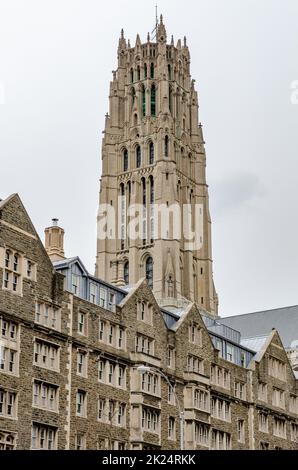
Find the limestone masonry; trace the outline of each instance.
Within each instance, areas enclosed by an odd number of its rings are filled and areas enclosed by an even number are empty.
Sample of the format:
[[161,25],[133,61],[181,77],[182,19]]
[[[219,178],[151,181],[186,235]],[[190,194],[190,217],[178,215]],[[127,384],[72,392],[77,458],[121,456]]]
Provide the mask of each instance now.
[[[66,258],[64,251],[64,231],[56,219],[45,230],[45,247],[41,241],[18,195],[13,194],[0,202],[0,449],[134,449],[253,449],[298,449],[298,376],[276,329],[264,325],[259,333],[255,324],[253,337],[244,338],[229,318],[229,326],[218,315],[218,299],[213,282],[209,204],[205,173],[206,159],[201,126],[198,119],[198,98],[190,72],[190,56],[186,41],[168,44],[163,18],[157,24],[155,39],[142,44],[138,35],[134,48],[120,35],[117,66],[110,88],[110,111],[106,118],[102,150],[102,171],[100,203],[108,205],[116,212],[116,237],[98,237],[95,275],[90,275],[79,257]],[[165,237],[157,233],[155,213],[156,205],[170,207],[175,203],[179,206],[199,207],[202,218],[201,246],[192,248],[184,233],[179,239],[171,235],[172,225]],[[141,204],[141,235],[135,239],[128,234],[130,204]],[[180,215],[183,226],[188,216],[182,211]],[[195,227],[195,216],[190,224]]]

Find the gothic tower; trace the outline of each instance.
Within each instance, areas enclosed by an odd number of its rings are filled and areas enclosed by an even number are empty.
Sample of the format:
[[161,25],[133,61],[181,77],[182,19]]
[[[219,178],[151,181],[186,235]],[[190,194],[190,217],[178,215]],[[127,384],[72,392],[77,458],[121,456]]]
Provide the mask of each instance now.
[[[98,235],[97,248],[96,275],[119,286],[134,284],[141,278],[146,277],[160,305],[177,308],[185,301],[195,301],[200,308],[217,315],[218,300],[213,281],[211,243],[211,224],[209,209],[208,189],[205,176],[206,158],[201,125],[198,119],[198,96],[190,75],[190,56],[185,37],[182,45],[181,40],[174,45],[173,37],[168,45],[166,30],[161,16],[156,28],[156,36],[153,42],[148,34],[146,43],[142,44],[138,34],[133,48],[125,39],[122,29],[118,50],[118,68],[113,73],[113,80],[110,85],[110,110],[106,117],[102,149],[102,172],[100,192],[100,207],[106,203],[116,212],[116,231],[109,229],[106,239]],[[198,207],[202,216],[202,225],[200,231],[201,246],[192,246],[184,235],[183,226],[186,217],[183,207]],[[169,230],[163,231],[157,230],[157,218],[162,225],[164,217],[155,213],[162,206],[170,211],[176,204],[180,209],[181,233],[177,235],[173,227],[174,215],[169,216]],[[139,203],[141,209],[138,215],[140,233],[138,237],[131,236],[128,227],[133,218],[129,208]],[[197,231],[196,220],[198,212],[192,211],[192,228]],[[98,225],[102,223],[102,217],[98,215]]]

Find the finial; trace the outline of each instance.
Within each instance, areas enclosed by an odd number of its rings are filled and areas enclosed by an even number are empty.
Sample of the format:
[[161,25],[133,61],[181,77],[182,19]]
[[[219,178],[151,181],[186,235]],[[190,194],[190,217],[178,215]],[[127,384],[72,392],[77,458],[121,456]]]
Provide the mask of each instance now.
[[184,47],[188,46],[187,45],[187,40],[185,35],[184,37]]
[[130,41],[130,39],[128,39],[128,48],[131,48]]
[[122,27],[121,32],[121,39],[124,39],[124,30]]
[[163,21],[163,16],[161,13],[160,18],[160,22],[162,25]]
[[148,31],[147,38],[147,42],[150,42],[150,34]]
[[171,39],[171,45],[174,45],[174,38],[172,34]]

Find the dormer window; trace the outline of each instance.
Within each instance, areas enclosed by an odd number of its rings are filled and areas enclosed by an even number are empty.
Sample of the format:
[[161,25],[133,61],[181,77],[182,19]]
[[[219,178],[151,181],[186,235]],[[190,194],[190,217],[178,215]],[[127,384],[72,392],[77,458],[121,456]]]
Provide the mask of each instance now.
[[80,279],[78,275],[74,274],[72,274],[72,291],[76,296],[79,292],[79,283]]

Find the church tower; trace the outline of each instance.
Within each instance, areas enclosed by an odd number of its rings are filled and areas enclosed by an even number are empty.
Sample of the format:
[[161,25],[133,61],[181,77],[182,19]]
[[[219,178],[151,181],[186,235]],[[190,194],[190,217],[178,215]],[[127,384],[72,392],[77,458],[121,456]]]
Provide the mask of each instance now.
[[[179,309],[186,301],[194,301],[201,308],[217,316],[218,300],[213,281],[211,242],[211,224],[209,209],[208,189],[205,176],[206,160],[202,130],[198,115],[198,96],[190,72],[190,55],[186,40],[178,40],[175,47],[173,36],[168,44],[166,30],[162,16],[156,26],[156,34],[153,42],[148,34],[147,41],[143,45],[138,34],[133,48],[125,38],[122,30],[118,48],[118,68],[113,73],[109,96],[110,110],[106,117],[102,149],[102,174],[100,188],[100,208],[107,204],[111,209],[105,226],[109,226],[111,214],[115,213],[116,229],[108,228],[106,237],[98,236],[97,244],[96,275],[101,278],[116,285],[135,284],[139,279],[146,277],[160,305]],[[200,245],[192,245],[184,234],[185,219],[189,217],[184,210],[184,206],[192,209],[191,226],[194,232],[200,233]],[[159,230],[165,218],[158,209],[162,207],[168,214],[176,206],[181,210],[178,216],[181,228],[180,235],[173,227],[174,214],[170,214],[168,230]],[[138,217],[139,237],[132,236],[128,228],[134,219],[130,209],[139,206]],[[98,226],[102,227],[102,214],[100,209],[98,219]],[[198,217],[202,222],[199,230],[196,223]]]

